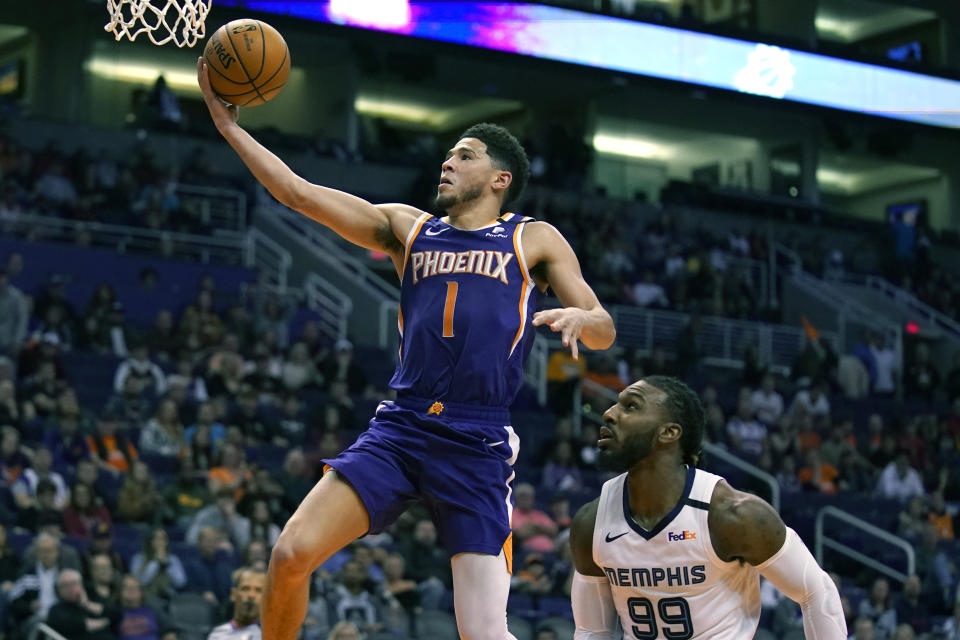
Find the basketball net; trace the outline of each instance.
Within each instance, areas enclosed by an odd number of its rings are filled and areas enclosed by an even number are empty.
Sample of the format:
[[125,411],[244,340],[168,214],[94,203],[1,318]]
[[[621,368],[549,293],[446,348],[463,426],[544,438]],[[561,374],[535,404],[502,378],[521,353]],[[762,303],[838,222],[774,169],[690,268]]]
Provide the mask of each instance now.
[[105,31],[112,32],[118,42],[125,36],[132,41],[144,31],[154,45],[162,45],[172,41],[179,47],[193,47],[198,39],[205,38],[204,21],[209,11],[211,0],[107,0],[107,8],[111,18],[109,23],[104,26]]

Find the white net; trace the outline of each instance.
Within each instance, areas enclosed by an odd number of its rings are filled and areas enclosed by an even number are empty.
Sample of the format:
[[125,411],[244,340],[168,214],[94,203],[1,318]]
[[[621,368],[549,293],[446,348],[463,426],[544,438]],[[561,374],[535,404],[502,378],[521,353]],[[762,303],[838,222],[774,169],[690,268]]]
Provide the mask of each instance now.
[[172,41],[179,47],[193,47],[198,40],[205,37],[204,21],[209,11],[211,0],[107,0],[107,8],[111,18],[109,23],[104,26],[105,30],[114,34],[117,42],[125,36],[132,41],[144,31],[154,45],[162,45]]

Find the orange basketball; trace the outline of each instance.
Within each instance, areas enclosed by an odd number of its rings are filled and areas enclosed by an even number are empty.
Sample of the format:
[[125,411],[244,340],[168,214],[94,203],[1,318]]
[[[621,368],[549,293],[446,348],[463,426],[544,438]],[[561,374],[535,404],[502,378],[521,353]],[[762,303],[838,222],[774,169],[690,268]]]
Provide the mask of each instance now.
[[255,106],[263,104],[276,96],[286,83],[290,69],[290,57],[287,45],[277,30],[262,21],[251,19],[238,19],[221,26],[208,40],[203,53],[208,69],[208,76],[213,91],[223,100],[236,106]]

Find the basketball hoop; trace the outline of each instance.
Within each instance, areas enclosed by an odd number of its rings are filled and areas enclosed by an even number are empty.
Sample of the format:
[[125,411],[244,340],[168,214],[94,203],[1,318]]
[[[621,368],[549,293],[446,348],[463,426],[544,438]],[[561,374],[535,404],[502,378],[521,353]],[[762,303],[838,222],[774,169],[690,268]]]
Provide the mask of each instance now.
[[107,8],[110,15],[110,22],[104,26],[105,31],[112,32],[118,42],[125,36],[132,41],[144,31],[154,45],[162,45],[172,41],[179,47],[193,47],[198,39],[205,38],[204,21],[209,11],[211,0],[107,0]]

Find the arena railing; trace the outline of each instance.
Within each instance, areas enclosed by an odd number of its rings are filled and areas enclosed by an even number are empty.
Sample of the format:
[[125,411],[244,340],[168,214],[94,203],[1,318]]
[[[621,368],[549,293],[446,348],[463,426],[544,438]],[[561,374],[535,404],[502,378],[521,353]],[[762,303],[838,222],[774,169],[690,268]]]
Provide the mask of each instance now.
[[218,231],[211,235],[192,234],[121,225],[75,220],[30,214],[25,214],[0,222],[0,229],[5,235],[24,238],[35,241],[47,241],[72,244],[92,248],[108,249],[124,254],[157,256],[206,264],[214,263],[259,269],[273,285],[286,286],[291,259],[288,252],[256,229],[250,229],[245,233],[237,231]]
[[56,631],[46,624],[47,623],[40,622],[33,627],[29,634],[29,640],[68,640],[67,638]]
[[304,281],[303,288],[307,305],[311,309],[320,313],[320,330],[333,340],[346,338],[348,333],[349,318],[353,310],[353,301],[348,295],[318,274],[311,272]]
[[[779,511],[781,502],[780,486],[775,477],[756,466],[743,460],[720,446],[704,441],[703,450],[708,456],[717,458],[745,473],[754,477],[769,487],[770,499],[770,504]],[[602,424],[602,414],[592,410],[585,409],[582,401],[584,388],[591,397],[604,399],[612,405],[617,402],[618,394],[611,389],[590,380],[584,379],[575,389],[572,415],[575,429],[578,433],[582,425],[583,416],[598,424]]]
[[205,226],[215,229],[241,232],[246,230],[248,224],[247,207],[247,198],[245,194],[237,190],[182,184],[178,184],[175,190],[180,200],[181,208],[191,208],[199,215],[199,219]]
[[[823,552],[825,547],[842,554],[880,573],[902,582],[915,573],[916,562],[914,548],[909,542],[859,518],[833,506],[821,507],[817,515],[815,523],[815,555],[819,564],[823,566]],[[824,531],[826,518],[833,518],[866,534],[903,551],[906,559],[906,572],[901,572],[888,565],[829,536]]]

